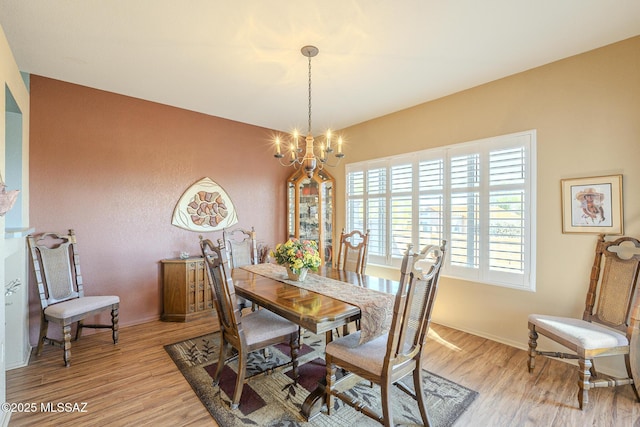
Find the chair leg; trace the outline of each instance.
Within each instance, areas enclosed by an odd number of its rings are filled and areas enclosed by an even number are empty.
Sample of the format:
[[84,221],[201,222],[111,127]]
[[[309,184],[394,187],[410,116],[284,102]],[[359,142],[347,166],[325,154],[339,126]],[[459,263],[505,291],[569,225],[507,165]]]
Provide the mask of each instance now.
[[537,343],[538,335],[535,329],[535,325],[529,325],[529,340],[528,344],[529,348],[528,355],[529,353],[528,364],[528,369],[529,373],[532,373],[535,367],[535,358],[537,354]]
[[598,376],[595,366],[595,359],[590,359],[591,364],[590,373],[591,377],[593,378],[597,378]]
[[334,397],[332,393],[334,385],[336,381],[336,375],[337,369],[336,365],[332,363],[332,358],[328,355],[325,356],[326,370],[326,376],[325,397],[325,401],[327,408],[327,414],[331,415],[334,403]]
[[591,373],[590,371],[592,364],[590,360],[581,358],[578,360],[579,370],[579,385],[578,398],[580,410],[584,408],[588,403],[588,391],[590,387],[590,382],[589,382]]
[[112,308],[111,314],[112,322],[112,337],[114,344],[117,344],[119,339],[119,306],[117,305]]
[[414,370],[413,375],[414,388],[419,408],[423,423],[425,427],[430,427],[431,424],[429,418],[428,413],[426,409],[426,405],[424,395],[423,384],[422,369],[419,363]]
[[391,401],[391,392],[392,384],[390,383],[388,378],[384,378],[380,385],[381,395],[381,400],[383,412],[383,422],[386,427],[393,427],[393,419]]
[[66,368],[71,365],[70,361],[71,357],[71,326],[72,325],[68,324],[63,326],[63,348],[64,352],[63,355]]
[[640,379],[637,368],[636,368],[638,361],[629,354],[624,355],[625,363],[628,377],[632,379],[633,381],[631,385],[633,389],[634,393],[636,397],[636,400],[640,402],[640,392],[639,394]]
[[221,338],[219,358],[216,370],[213,379],[212,385],[214,386],[218,385],[221,373],[227,358],[227,354],[230,347],[228,343],[226,342],[221,333]]
[[300,346],[299,343],[299,329],[298,332],[291,334],[290,339],[290,348],[292,367],[292,372],[294,377],[294,381],[297,385],[298,379],[298,354]]
[[76,332],[75,336],[74,341],[76,341],[81,337],[83,326],[83,320],[81,320],[76,323]]
[[41,323],[39,337],[37,349],[36,354],[38,356],[40,356],[43,348],[44,342],[45,341],[48,329],[48,321],[42,318]]
[[238,368],[237,375],[236,384],[231,404],[231,409],[237,409],[239,406],[239,402],[242,393],[246,372],[247,352],[243,349],[238,351]]

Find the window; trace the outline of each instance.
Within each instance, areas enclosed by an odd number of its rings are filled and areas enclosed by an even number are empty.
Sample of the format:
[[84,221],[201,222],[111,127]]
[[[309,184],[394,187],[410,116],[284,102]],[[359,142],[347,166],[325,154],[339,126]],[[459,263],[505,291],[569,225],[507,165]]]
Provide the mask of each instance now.
[[428,244],[437,244],[444,238],[447,242],[448,253],[443,275],[485,283],[530,290],[535,290],[535,156],[536,132],[531,131],[507,135],[392,157],[350,164],[346,168],[346,224],[348,229],[370,230],[369,263],[398,266],[408,243],[418,244],[416,250]]

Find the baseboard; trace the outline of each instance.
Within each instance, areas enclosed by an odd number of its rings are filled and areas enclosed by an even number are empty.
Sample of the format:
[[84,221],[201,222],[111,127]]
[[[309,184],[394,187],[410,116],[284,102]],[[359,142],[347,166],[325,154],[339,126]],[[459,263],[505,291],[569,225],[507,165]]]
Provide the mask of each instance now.
[[11,417],[11,412],[0,412],[0,426],[5,427],[7,427],[9,423],[9,421]]
[[483,338],[487,339],[503,344],[523,350],[527,351],[529,346],[524,345],[520,342],[504,339],[504,337],[497,336],[480,331],[466,328],[463,328],[458,325],[449,324],[445,322],[433,321],[433,323],[474,335]]
[[5,366],[5,370],[10,370],[28,366],[33,348],[32,346],[28,345],[25,348],[23,356],[21,361],[18,361],[11,364],[9,364]]
[[[440,325],[467,333],[516,348],[528,352],[528,343],[526,344],[509,340],[479,331],[466,328],[462,328],[456,325],[449,324],[445,322],[441,322],[433,321],[432,323]],[[598,370],[605,375],[617,378],[623,378],[627,376],[626,371],[611,360],[614,356],[606,358],[602,358],[598,361],[599,363]],[[577,366],[577,361],[573,359],[552,358],[552,359],[578,367]]]

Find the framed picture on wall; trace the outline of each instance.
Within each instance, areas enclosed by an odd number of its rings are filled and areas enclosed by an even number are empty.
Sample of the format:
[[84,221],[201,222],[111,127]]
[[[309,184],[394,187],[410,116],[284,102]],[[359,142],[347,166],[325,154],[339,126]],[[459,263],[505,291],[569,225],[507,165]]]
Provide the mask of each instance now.
[[563,233],[592,233],[623,234],[623,226],[622,175],[611,175],[607,176],[567,179],[561,179],[562,227]]

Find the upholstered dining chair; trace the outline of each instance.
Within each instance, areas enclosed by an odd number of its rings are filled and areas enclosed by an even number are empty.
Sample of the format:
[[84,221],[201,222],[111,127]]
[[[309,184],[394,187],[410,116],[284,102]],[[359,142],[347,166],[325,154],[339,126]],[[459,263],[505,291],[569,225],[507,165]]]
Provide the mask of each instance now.
[[367,259],[368,249],[369,229],[364,233],[358,230],[354,230],[348,233],[343,229],[340,236],[338,257],[336,267],[338,270],[351,271],[361,274],[365,274]]
[[[63,354],[65,366],[71,366],[71,336],[72,324],[76,324],[75,340],[79,339],[83,328],[107,328],[112,330],[112,338],[115,345],[118,341],[119,296],[85,296],[83,281],[80,268],[75,232],[72,228],[67,235],[52,233],[43,233],[36,236],[30,234],[27,238],[40,299],[41,309],[41,324],[36,355],[41,355],[44,342],[64,348]],[[98,314],[104,311],[111,311],[111,324],[84,324],[84,319],[90,316]],[[49,322],[60,324],[62,328],[62,340],[47,337]]]
[[288,341],[291,349],[291,362],[295,382],[298,377],[298,364],[297,357],[299,346],[299,326],[265,309],[258,310],[241,316],[236,301],[235,291],[225,249],[221,240],[215,247],[209,239],[202,239],[200,243],[202,254],[205,261],[207,273],[214,297],[214,303],[220,326],[221,337],[220,354],[213,381],[214,386],[218,384],[223,367],[228,361],[227,357],[231,346],[238,351],[238,367],[236,384],[231,403],[232,410],[238,408],[246,373],[247,358],[249,353],[263,349],[270,345]]
[[[418,253],[412,252],[410,244],[402,259],[400,283],[395,299],[392,323],[389,332],[363,344],[359,344],[360,336],[359,331],[332,341],[326,345],[326,402],[329,415],[334,409],[333,404],[334,396],[386,426],[393,426],[391,388],[394,384],[417,400],[422,420],[425,426],[430,426],[429,418],[425,405],[422,376],[422,355],[429,328],[431,315],[437,291],[440,273],[444,258],[446,242],[442,241],[441,246],[429,245]],[[383,414],[377,413],[368,407],[365,402],[360,402],[347,392],[350,385],[355,385],[349,375],[337,380],[336,373],[338,367],[380,386]],[[414,391],[399,381],[410,373],[413,377]]]
[[[578,400],[580,409],[584,409],[588,402],[588,390],[597,387],[609,387],[630,384],[633,388],[636,398],[640,401],[638,389],[640,378],[640,357],[638,353],[640,341],[640,298],[638,298],[638,288],[640,257],[640,241],[630,237],[621,237],[607,242],[605,235],[600,235],[597,242],[584,311],[581,319],[539,314],[532,314],[528,316],[529,339],[528,371],[533,372],[537,355],[578,360]],[[627,372],[627,378],[609,378],[596,372],[594,362],[597,357],[623,355]],[[572,353],[564,352],[542,351],[537,350],[537,342],[539,335],[543,335],[553,341],[569,349]]]
[[[228,260],[232,269],[244,266],[258,263],[258,257],[256,235],[254,228],[252,226],[251,230],[247,230],[240,228],[236,228],[232,230],[223,229],[223,238]],[[251,307],[254,311],[256,308],[251,301],[239,296],[236,296],[240,310]]]
[[[343,228],[340,235],[338,256],[336,264],[336,269],[342,271],[349,271],[364,275],[366,268],[368,249],[369,229],[364,233],[358,230],[353,230],[347,234]],[[349,332],[349,325],[344,325],[342,333],[346,336]],[[360,330],[360,321],[359,319],[355,321],[355,329]],[[339,329],[336,329],[337,336],[341,335]]]

